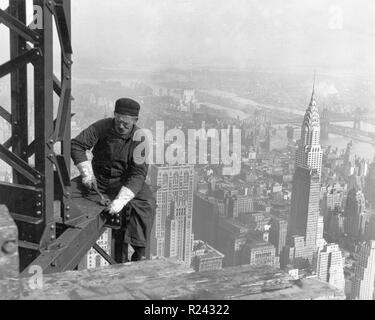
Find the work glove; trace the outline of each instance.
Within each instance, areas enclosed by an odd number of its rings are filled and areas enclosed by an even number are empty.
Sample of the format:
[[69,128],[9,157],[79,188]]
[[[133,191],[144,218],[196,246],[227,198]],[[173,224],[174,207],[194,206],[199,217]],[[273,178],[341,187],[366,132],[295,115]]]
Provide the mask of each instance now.
[[123,209],[131,200],[135,198],[135,194],[129,189],[125,187],[122,187],[118,195],[117,196],[108,207],[108,210],[109,214],[114,215],[119,214]]
[[79,171],[82,178],[82,184],[87,188],[91,190],[92,189],[93,189],[97,182],[93,171],[92,165],[90,161],[86,161],[77,165],[77,167]]

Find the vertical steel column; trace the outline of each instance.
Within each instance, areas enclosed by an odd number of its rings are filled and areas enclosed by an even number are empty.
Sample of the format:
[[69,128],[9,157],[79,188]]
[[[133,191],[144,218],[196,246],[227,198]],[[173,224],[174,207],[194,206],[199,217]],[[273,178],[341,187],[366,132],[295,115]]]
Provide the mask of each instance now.
[[[11,108],[12,120],[11,124],[12,128],[12,152],[28,163],[27,151],[28,143],[28,118],[27,73],[27,65],[24,65],[17,70],[11,73]],[[26,41],[15,32],[10,29],[10,58],[12,60],[24,53],[26,49]],[[26,22],[26,5],[25,0],[11,0],[10,2],[9,13],[21,22],[25,24]],[[27,180],[13,168],[13,183],[20,184],[26,184]]]
[[[35,119],[35,168],[42,173],[44,194],[43,197],[43,215],[45,226],[54,222],[54,171],[53,164],[48,160],[48,156],[53,154],[53,145],[49,143],[49,139],[52,135],[54,130],[53,123],[53,55],[53,18],[52,13],[47,6],[46,1],[42,0],[34,0],[34,4],[42,8],[43,12],[43,30],[36,30],[40,37],[40,41],[38,46],[40,53],[34,64],[34,81]],[[53,227],[45,232],[41,241],[41,246],[46,246],[55,240],[55,233]]]
[[[71,160],[71,142],[70,144],[71,138],[71,123],[72,122],[68,121],[67,127],[65,130],[64,138],[62,142],[62,153],[67,164],[70,164]],[[71,67],[72,63],[71,58],[72,54],[66,54],[66,58],[68,59],[68,65],[64,63],[63,54],[61,59],[62,63],[61,69],[61,74],[64,79],[67,91],[72,89],[71,81]],[[67,25],[68,27],[68,31],[70,35],[70,40],[72,43],[71,22],[71,0],[64,0],[63,5],[65,12]],[[70,115],[71,113],[71,100],[69,100],[69,105],[67,110],[67,114]],[[69,165],[68,168],[69,175],[70,175],[71,169]],[[61,49],[64,50],[64,48]]]
[[[66,89],[70,91],[72,87],[71,82],[71,69],[72,63],[71,58],[72,54],[68,53],[61,52],[61,83],[64,82]],[[65,128],[63,141],[61,143],[61,153],[64,157],[68,172],[70,178],[71,170],[70,164],[71,162],[71,121],[67,121],[67,127]],[[65,17],[68,30],[67,30],[70,36],[70,43],[72,42],[71,23],[71,0],[63,0],[63,6],[65,13]],[[64,220],[70,215],[67,209],[70,206],[66,204],[65,198],[64,196],[61,205],[61,215]],[[70,118],[71,112],[71,99],[69,99],[68,106],[66,111]],[[62,52],[65,48],[61,45]],[[64,61],[64,55],[67,60],[68,61]]]

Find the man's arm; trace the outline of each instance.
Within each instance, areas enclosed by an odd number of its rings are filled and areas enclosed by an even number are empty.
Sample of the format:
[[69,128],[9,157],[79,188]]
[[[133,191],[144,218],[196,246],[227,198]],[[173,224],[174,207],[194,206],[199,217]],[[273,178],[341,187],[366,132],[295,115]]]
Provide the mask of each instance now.
[[74,163],[77,167],[79,171],[82,178],[82,183],[86,188],[91,189],[96,185],[96,179],[93,170],[91,162],[87,158],[86,151],[92,149],[98,141],[99,139],[101,127],[101,122],[97,122],[89,127],[85,130],[81,132],[78,136],[71,141],[71,156]]
[[[130,157],[131,161],[127,177],[125,181],[124,186],[132,191],[136,196],[140,192],[146,179],[148,170],[148,164],[138,155],[136,150]],[[140,146],[141,142],[136,142],[135,149]],[[143,142],[144,145],[147,142]]]
[[99,128],[97,124],[93,124],[79,134],[76,138],[72,139],[71,144],[71,156],[73,161],[75,165],[88,161],[86,153],[87,150],[91,150],[99,140],[99,136],[100,132]]

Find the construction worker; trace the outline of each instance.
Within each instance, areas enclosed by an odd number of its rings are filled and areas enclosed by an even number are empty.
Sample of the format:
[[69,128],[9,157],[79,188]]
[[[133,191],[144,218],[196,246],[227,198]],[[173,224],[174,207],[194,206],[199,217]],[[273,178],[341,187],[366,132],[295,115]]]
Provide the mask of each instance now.
[[[80,177],[75,180],[78,189],[92,193],[95,186],[112,200],[107,209],[110,215],[122,214],[122,229],[113,231],[114,249],[114,258],[117,263],[123,263],[128,262],[128,243],[132,246],[135,251],[130,261],[138,261],[146,259],[146,247],[148,243],[154,218],[156,203],[150,188],[145,181],[148,170],[148,163],[140,163],[134,159],[134,150],[140,142],[133,140],[135,132],[139,129],[136,125],[139,116],[140,106],[137,102],[131,99],[124,98],[116,101],[114,114],[114,118],[103,119],[90,126],[73,139],[71,145],[72,158],[80,173]],[[92,162],[87,159],[86,151],[92,149],[93,158]]]

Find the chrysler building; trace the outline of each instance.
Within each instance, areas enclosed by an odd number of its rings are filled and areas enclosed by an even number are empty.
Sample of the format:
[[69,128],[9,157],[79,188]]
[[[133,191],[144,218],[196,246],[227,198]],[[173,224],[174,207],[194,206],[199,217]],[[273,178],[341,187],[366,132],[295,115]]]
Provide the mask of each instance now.
[[299,142],[298,149],[296,153],[296,167],[299,167],[313,170],[317,170],[319,176],[321,175],[322,165],[322,160],[323,154],[322,149],[320,143],[320,119],[317,106],[315,99],[315,79],[313,89],[311,100],[308,108],[305,114],[301,132],[301,139]]

